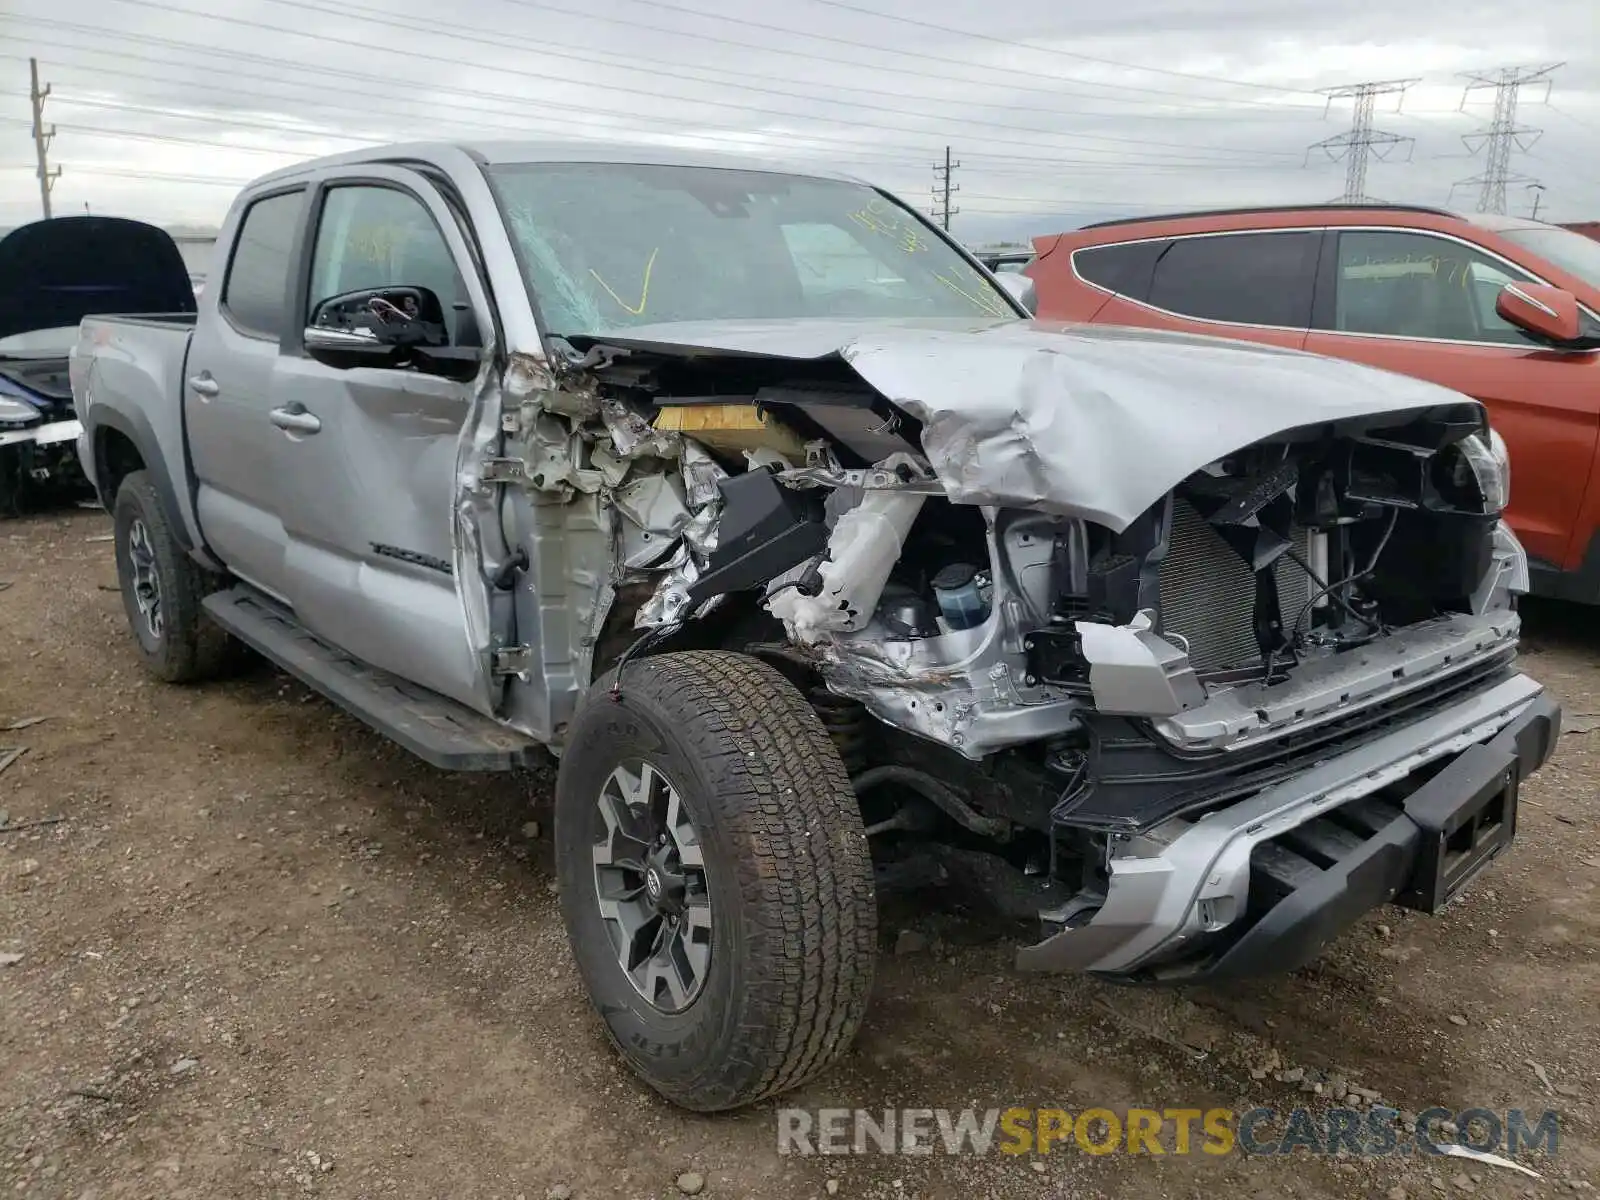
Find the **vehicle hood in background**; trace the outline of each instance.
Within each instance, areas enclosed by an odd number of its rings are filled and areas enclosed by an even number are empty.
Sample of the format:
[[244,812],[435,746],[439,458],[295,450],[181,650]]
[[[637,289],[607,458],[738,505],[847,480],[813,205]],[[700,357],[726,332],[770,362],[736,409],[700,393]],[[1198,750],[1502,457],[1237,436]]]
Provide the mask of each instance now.
[[1034,509],[1090,519],[1119,532],[1192,472],[1242,447],[1300,427],[1390,413],[1409,414],[1450,405],[1480,406],[1464,395],[1411,377],[1292,350],[1164,331],[1032,321],[795,321],[666,323],[629,329],[627,336],[581,340],[681,356],[755,356],[815,360],[837,356],[881,394],[923,422],[922,447],[952,502]]
[[0,241],[0,340],[38,330],[77,325],[87,315],[99,313],[195,312],[195,301],[187,270],[177,246],[164,230],[143,222],[113,217],[73,216],[39,221],[14,229]]

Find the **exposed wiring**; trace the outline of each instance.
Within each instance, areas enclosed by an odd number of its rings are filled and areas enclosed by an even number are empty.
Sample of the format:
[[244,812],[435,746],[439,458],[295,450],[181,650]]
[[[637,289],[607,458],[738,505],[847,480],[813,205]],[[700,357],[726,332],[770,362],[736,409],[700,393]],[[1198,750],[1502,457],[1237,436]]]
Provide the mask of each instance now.
[[683,622],[679,620],[650,630],[634,641],[619,657],[609,692],[611,701],[620,701],[622,697],[622,678],[625,668],[636,655],[651,646],[675,634],[682,626]]
[[[1309,612],[1322,597],[1329,596],[1344,612],[1364,625],[1375,635],[1384,631],[1383,623],[1356,611],[1342,594],[1344,588],[1367,578],[1375,568],[1394,530],[1398,517],[1398,509],[1391,508],[1388,522],[1372,554],[1364,567],[1336,583],[1328,584],[1292,546],[1285,552],[1319,588],[1302,606],[1290,628],[1286,644],[1292,646],[1300,639],[1300,626]],[[1262,685],[1270,685],[1277,658],[1282,647],[1275,647],[1267,656]]]
[[1381,624],[1376,625],[1369,619],[1356,614],[1343,599],[1340,594],[1345,587],[1368,578],[1375,568],[1392,535],[1398,520],[1398,508],[1391,508],[1388,522],[1364,568],[1333,584],[1326,584],[1303,605],[1291,629],[1291,642],[1298,639],[1301,624],[1316,602],[1326,595],[1333,594],[1342,607],[1375,631],[1381,630]]

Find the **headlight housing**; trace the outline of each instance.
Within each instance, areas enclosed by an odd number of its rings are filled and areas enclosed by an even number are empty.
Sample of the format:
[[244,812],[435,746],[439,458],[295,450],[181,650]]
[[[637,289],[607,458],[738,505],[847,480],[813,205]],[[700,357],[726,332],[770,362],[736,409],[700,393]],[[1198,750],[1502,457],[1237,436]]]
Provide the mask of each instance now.
[[1491,452],[1499,469],[1500,483],[1502,498],[1501,509],[1509,502],[1511,471],[1508,447],[1497,431],[1490,428],[1488,438]]
[[1461,511],[1497,514],[1504,510],[1509,497],[1509,457],[1504,443],[1498,434],[1491,432],[1470,435],[1446,447],[1435,457],[1432,471],[1434,483],[1446,504]]
[[40,422],[42,418],[40,411],[32,405],[4,394],[0,394],[0,427],[19,428]]

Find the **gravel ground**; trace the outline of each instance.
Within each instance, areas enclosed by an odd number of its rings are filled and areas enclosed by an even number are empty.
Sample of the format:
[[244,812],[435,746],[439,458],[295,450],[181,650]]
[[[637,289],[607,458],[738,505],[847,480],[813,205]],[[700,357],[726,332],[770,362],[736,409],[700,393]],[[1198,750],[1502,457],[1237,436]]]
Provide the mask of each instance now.
[[[1089,1155],[1061,1150],[1047,1158],[779,1157],[774,1104],[716,1119],[686,1115],[657,1100],[618,1065],[580,990],[557,918],[548,841],[550,771],[503,779],[455,776],[428,770],[264,664],[229,684],[178,690],[145,678],[130,651],[103,514],[71,510],[0,526],[0,724],[45,717],[0,739],[27,751],[0,776],[0,1001],[0,1190],[26,1197],[675,1197],[701,1183],[705,1197],[1384,1197],[1584,1195],[1600,1177],[1595,1134],[1600,1085],[1600,841],[1595,798],[1600,732],[1565,735],[1556,760],[1525,787],[1517,846],[1440,919],[1390,909],[1365,919],[1311,968],[1291,976],[1228,988],[1130,991],[1075,979],[1021,977],[1009,965],[1022,933],[901,906],[884,914],[884,954],[868,1025],[847,1060],[786,1101],[808,1107],[1325,1107],[1338,1080],[1405,1110],[1520,1107],[1561,1113],[1560,1154],[1529,1159],[1545,1179],[1458,1160]],[[1525,665],[1563,700],[1572,726],[1600,710],[1600,629],[1593,611],[1530,605]]]

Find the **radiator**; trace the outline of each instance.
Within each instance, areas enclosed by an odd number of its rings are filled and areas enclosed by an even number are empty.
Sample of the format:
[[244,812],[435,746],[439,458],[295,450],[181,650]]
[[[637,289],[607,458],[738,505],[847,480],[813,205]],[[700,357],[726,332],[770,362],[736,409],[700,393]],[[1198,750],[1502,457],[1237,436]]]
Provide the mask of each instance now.
[[[1175,498],[1169,550],[1159,567],[1160,627],[1163,633],[1177,633],[1188,642],[1190,662],[1197,670],[1209,671],[1261,662],[1253,626],[1256,581],[1247,564],[1185,500]],[[1306,573],[1285,554],[1274,563],[1284,623],[1292,622],[1316,590]],[[1309,561],[1309,532],[1296,527],[1291,537],[1297,552]]]

